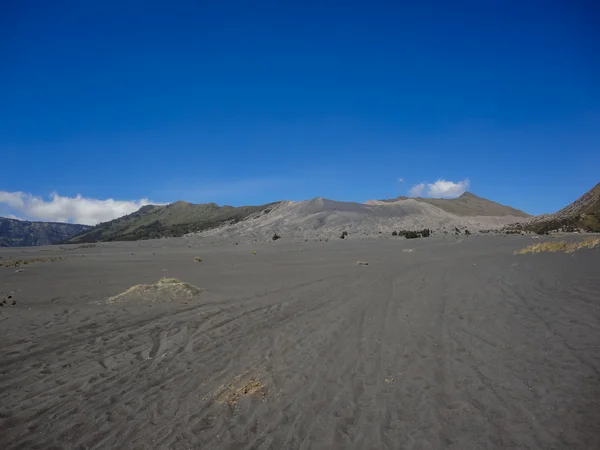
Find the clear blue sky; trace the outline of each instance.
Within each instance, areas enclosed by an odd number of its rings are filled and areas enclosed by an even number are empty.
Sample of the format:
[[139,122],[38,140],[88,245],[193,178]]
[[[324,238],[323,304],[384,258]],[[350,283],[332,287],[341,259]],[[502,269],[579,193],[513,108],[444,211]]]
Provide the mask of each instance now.
[[600,182],[600,6],[594,1],[513,1],[491,0],[419,2],[227,1],[202,2],[76,1],[1,2],[0,10],[0,191],[19,191],[46,198],[52,191],[69,198],[78,194],[95,199],[134,200],[145,197],[157,202],[183,200],[237,205],[320,196],[341,200],[361,201],[405,195],[413,185],[444,179],[456,182],[469,179],[471,192],[533,213],[554,212]]

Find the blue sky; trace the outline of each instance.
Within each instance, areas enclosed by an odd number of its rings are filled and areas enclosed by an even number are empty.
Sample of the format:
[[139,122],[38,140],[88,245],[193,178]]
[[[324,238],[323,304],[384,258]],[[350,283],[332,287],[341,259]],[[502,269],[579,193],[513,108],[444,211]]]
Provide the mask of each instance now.
[[[147,199],[156,202],[183,200],[237,205],[321,197],[356,201],[405,195],[417,184],[434,184],[439,178],[457,183],[468,179],[471,192],[536,214],[558,210],[600,181],[600,8],[592,2],[525,1],[323,2],[267,2],[245,1],[198,2],[122,1],[3,2],[0,9],[0,215],[93,222],[140,205]],[[77,211],[82,202],[108,211],[91,218]]]

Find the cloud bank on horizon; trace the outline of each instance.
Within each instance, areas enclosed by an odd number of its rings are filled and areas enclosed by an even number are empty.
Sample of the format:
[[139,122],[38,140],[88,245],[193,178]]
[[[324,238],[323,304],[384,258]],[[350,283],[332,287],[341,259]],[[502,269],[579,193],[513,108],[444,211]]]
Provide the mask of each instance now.
[[409,196],[414,197],[424,196],[438,198],[454,198],[459,196],[466,192],[470,185],[470,181],[467,179],[456,182],[449,181],[442,179],[438,179],[435,183],[422,183],[415,185],[409,189]]
[[48,200],[23,192],[12,192],[0,191],[0,206],[5,206],[14,212],[18,212],[19,216],[12,213],[5,214],[6,217],[12,218],[59,222],[67,222],[88,225],[94,225],[129,214],[148,204],[156,204],[145,198],[129,201],[121,201],[110,198],[102,200],[87,198],[78,195],[74,197],[64,197],[52,192]]

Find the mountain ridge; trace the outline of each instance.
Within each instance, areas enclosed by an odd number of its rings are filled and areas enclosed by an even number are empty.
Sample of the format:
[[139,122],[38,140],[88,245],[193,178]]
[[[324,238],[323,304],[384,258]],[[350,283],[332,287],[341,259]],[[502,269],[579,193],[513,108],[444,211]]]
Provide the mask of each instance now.
[[456,199],[430,199],[401,197],[389,200],[375,200],[362,203],[337,201],[319,197],[298,202],[284,201],[255,206],[220,206],[215,203],[196,204],[180,201],[165,205],[148,205],[133,213],[98,225],[90,230],[70,239],[65,243],[78,243],[123,240],[139,240],[166,237],[174,237],[197,233],[211,235],[222,233],[264,237],[282,232],[296,235],[326,233],[333,235],[349,228],[367,235],[373,230],[384,232],[406,228],[437,228],[451,230],[457,226],[476,229],[502,226],[530,216],[523,212],[476,196],[469,192]]
[[0,217],[0,247],[33,246],[56,244],[92,228],[93,227],[87,225],[52,222],[28,221],[24,220]]
[[266,210],[275,203],[257,206],[247,206],[235,207],[226,205],[221,207],[215,203],[195,204],[183,201],[178,201],[165,205],[146,205],[135,212],[110,221],[104,222],[85,232],[69,239],[64,243],[82,243],[119,240],[124,241],[141,240],[165,237],[178,237],[186,234],[220,226],[226,223],[240,221],[253,214]]
[[581,230],[589,232],[600,232],[600,183],[599,183],[568,205],[555,213],[538,216],[523,224],[515,224],[519,227],[525,230],[543,234],[553,231],[570,231]]
[[372,201],[369,202],[381,202],[392,203],[398,201],[410,199],[421,202],[430,204],[450,213],[462,216],[511,216],[527,218],[532,216],[522,211],[481,197],[467,191],[458,197],[450,199],[400,196],[396,198]]

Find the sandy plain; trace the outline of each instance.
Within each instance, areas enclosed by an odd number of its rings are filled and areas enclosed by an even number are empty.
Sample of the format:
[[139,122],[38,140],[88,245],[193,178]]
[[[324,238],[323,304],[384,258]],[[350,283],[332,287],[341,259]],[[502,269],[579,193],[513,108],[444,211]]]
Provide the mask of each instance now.
[[[94,247],[62,246],[0,249],[0,427],[0,446],[4,449],[146,449],[332,449],[586,449],[600,448],[600,249],[585,249],[572,253],[514,255],[514,251],[534,242],[531,236],[442,236],[410,240],[398,238],[296,242],[277,241],[252,244],[201,244],[199,240],[181,239],[99,244]],[[172,291],[153,284],[166,277],[187,283]],[[10,265],[18,259],[31,262]]]

